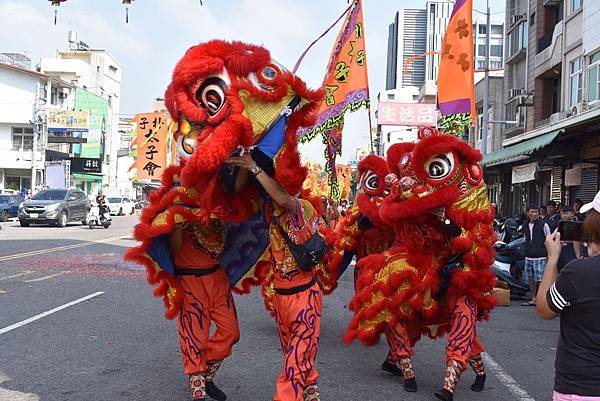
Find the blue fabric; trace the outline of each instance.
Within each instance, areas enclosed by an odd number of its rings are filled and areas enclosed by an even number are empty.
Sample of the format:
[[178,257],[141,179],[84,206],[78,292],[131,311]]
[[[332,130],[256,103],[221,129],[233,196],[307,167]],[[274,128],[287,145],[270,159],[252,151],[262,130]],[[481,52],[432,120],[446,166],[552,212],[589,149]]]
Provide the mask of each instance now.
[[271,158],[275,157],[283,145],[285,139],[286,117],[282,115],[273,125],[261,140],[256,147],[260,150],[266,155]]
[[165,234],[153,238],[148,254],[163,270],[172,275],[174,275],[174,267],[169,239],[169,235]]
[[228,224],[228,234],[225,246],[225,251],[220,262],[222,267],[228,275],[231,285],[234,286],[248,273],[265,251],[269,245],[269,226],[266,222],[261,212],[250,219],[240,224]]

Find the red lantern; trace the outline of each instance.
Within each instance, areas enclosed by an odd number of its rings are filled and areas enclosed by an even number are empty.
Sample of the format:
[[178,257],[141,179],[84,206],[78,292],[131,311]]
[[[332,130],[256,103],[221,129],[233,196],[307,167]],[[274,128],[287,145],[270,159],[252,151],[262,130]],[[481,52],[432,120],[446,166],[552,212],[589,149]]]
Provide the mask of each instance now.
[[128,13],[129,7],[128,6],[135,0],[122,0],[122,4],[126,5],[126,23],[128,23],[129,17],[128,18]]
[[[57,7],[61,5],[61,3],[68,1],[66,0],[48,0],[51,4],[53,6],[57,6]],[[55,16],[54,19],[54,23],[56,26],[57,20],[57,9],[55,9],[54,12]]]

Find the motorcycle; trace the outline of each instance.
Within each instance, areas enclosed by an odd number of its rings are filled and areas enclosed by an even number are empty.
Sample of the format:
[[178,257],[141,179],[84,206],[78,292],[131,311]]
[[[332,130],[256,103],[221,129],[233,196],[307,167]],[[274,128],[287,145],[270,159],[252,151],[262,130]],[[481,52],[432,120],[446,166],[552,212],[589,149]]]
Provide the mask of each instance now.
[[525,240],[524,236],[518,234],[518,229],[514,232],[508,232],[506,238],[512,235],[512,240],[507,243],[503,241],[497,241],[495,245],[496,255],[492,269],[498,280],[505,282],[508,286],[512,295],[522,297],[529,291],[529,285],[521,280],[524,269],[525,255]]
[[90,229],[94,229],[97,226],[101,226],[106,229],[110,227],[112,220],[108,206],[103,203],[101,204],[92,204],[90,211],[88,215],[88,225]]

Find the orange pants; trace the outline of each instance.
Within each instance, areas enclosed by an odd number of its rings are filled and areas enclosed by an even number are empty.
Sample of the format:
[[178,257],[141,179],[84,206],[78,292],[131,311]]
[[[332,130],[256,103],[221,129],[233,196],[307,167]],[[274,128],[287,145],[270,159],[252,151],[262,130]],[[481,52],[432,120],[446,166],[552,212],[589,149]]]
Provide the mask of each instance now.
[[315,365],[315,360],[319,345],[322,308],[322,294],[318,282],[308,289],[299,293],[291,295],[285,295],[275,294],[274,299],[274,305],[276,321],[282,349],[284,356],[284,365],[277,381],[274,401],[303,401],[303,389],[309,385],[316,384],[319,375]]
[[[231,355],[233,345],[239,340],[239,329],[235,305],[227,275],[220,269],[215,272],[204,276],[178,276],[180,286],[184,289],[184,297],[178,320],[179,335],[181,351],[185,375],[191,375],[207,371],[207,361],[220,361]],[[216,331],[210,336],[211,322],[215,321]]]
[[484,351],[483,345],[478,339],[476,331],[477,317],[477,305],[469,298],[463,296],[457,300],[452,316],[451,329],[448,335],[448,344],[446,348],[446,361],[453,360],[458,362],[464,371],[467,368],[469,359],[473,356],[477,355]]
[[[469,359],[474,356],[478,355],[484,351],[484,347],[478,338],[476,333],[477,313],[477,305],[472,302],[469,298],[461,297],[457,302],[454,309],[451,324],[451,329],[448,335],[448,344],[446,348],[446,360],[455,360],[462,366],[463,370],[466,369]],[[411,338],[404,322],[397,322],[395,325],[386,327],[384,332],[391,351],[389,359],[398,362],[401,358],[412,357],[414,345],[418,339]]]

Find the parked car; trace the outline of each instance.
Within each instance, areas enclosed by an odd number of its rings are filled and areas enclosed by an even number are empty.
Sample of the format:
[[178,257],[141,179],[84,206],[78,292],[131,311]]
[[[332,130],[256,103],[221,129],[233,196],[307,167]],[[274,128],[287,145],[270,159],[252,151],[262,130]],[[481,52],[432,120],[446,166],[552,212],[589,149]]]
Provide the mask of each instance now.
[[0,196],[0,221],[4,222],[13,217],[18,217],[18,211],[19,205],[24,201],[21,197],[17,195],[12,195],[4,194]]
[[31,224],[48,224],[53,226],[64,227],[70,222],[78,221],[85,225],[87,224],[87,218],[90,208],[90,203],[85,193],[81,189],[74,188],[72,189],[49,189],[43,190],[35,194],[32,198],[21,203],[18,213],[19,220],[22,227],[27,227]]
[[135,209],[135,204],[129,199],[125,197],[108,197],[107,200],[107,204],[109,208],[110,214],[114,215],[118,215],[133,214]]

